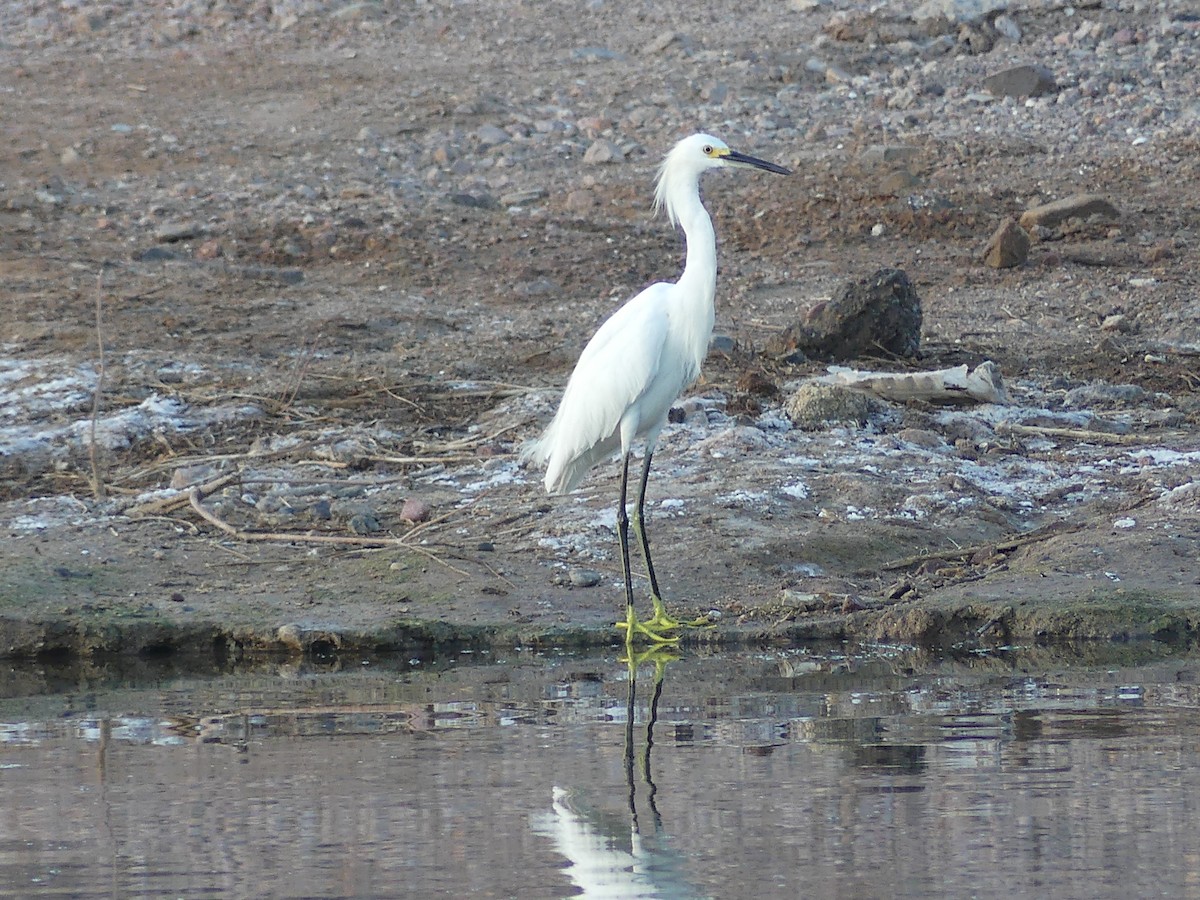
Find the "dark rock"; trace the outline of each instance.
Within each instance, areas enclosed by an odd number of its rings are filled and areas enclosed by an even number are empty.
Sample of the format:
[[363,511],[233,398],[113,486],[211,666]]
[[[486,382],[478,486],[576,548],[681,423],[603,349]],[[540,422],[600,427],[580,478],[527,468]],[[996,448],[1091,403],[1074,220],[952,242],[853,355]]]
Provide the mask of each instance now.
[[1030,246],[1030,238],[1027,232],[1012,219],[1004,221],[992,235],[983,254],[983,263],[994,268],[1008,268],[1022,265],[1027,259]]
[[920,299],[905,272],[898,269],[881,269],[869,277],[844,284],[829,301],[819,304],[809,311],[802,321],[788,327],[782,334],[768,342],[767,351],[775,357],[785,357],[798,351],[810,357],[843,360],[865,355],[912,357],[919,347],[922,316]]
[[710,341],[710,351],[718,352],[728,355],[734,352],[736,348],[736,340],[730,336],[722,334],[714,334]]
[[1018,98],[1039,96],[1057,91],[1058,87],[1053,72],[1041,65],[1022,65],[995,73],[984,80],[984,86],[992,95]]
[[497,199],[485,193],[475,193],[462,192],[450,194],[449,198],[450,202],[459,206],[481,209],[496,209],[500,206]]
[[132,255],[132,260],[140,262],[159,262],[183,259],[183,255],[181,253],[162,247],[155,246],[136,251]]
[[382,531],[382,526],[378,519],[370,512],[362,512],[351,516],[347,523],[348,530],[352,533],[358,535],[364,535],[376,533]]

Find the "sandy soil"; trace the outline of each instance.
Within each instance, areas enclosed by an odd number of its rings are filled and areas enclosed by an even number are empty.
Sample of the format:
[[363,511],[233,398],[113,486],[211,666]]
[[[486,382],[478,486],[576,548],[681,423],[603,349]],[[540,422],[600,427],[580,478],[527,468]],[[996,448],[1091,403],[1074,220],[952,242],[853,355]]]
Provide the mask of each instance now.
[[[703,128],[743,150],[796,168],[791,178],[724,172],[705,182],[721,248],[716,349],[657,452],[651,530],[669,602],[719,622],[696,640],[841,638],[946,643],[1144,635],[1187,640],[1200,625],[1200,373],[1198,274],[1200,5],[1080,3],[926,4],[948,16],[848,3],[371,3],[181,4],[157,10],[118,2],[82,7],[33,0],[9,5],[1,30],[0,267],[5,314],[0,319],[0,654],[402,645],[420,641],[603,643],[622,600],[613,531],[616,466],[599,468],[573,497],[548,499],[514,454],[544,423],[583,343],[604,316],[646,283],[678,272],[682,242],[649,208],[654,166],[676,138]],[[957,409],[881,403],[867,424],[794,429],[782,412],[787,395],[826,364],[786,362],[767,352],[771,340],[844,282],[886,265],[905,269],[923,299],[924,335],[917,360],[849,360],[861,369],[925,369],[995,360],[1013,402]],[[1025,265],[992,270],[980,258],[995,227],[1030,206],[1085,191],[1104,195],[1120,215],[1039,228]],[[1033,99],[995,97],[982,87],[986,76],[1031,61],[1053,71],[1058,90]],[[988,17],[952,21],[967,8],[994,9]]]

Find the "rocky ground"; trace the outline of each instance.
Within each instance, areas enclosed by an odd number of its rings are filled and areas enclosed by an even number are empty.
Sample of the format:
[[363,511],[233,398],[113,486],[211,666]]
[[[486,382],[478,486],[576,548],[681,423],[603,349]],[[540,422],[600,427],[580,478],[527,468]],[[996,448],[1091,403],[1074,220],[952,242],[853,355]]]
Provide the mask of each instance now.
[[[17,2],[0,10],[0,88],[6,139],[0,149],[0,529],[0,651],[8,654],[402,645],[415,641],[604,643],[622,600],[613,532],[616,466],[598,469],[575,496],[551,500],[515,453],[545,423],[581,346],[605,315],[646,283],[678,272],[682,242],[649,208],[654,166],[677,137],[702,128],[796,173],[717,173],[705,183],[721,249],[716,340],[703,379],[683,401],[657,452],[650,525],[670,603],[717,621],[698,640],[839,638],[944,643],[1148,635],[1188,640],[1200,624],[1200,296],[1196,271],[1200,192],[1200,3],[1064,2],[793,3],[437,2]],[[917,357],[839,360],[858,369],[916,371],[995,361],[1011,402],[954,406],[874,401],[860,421],[792,423],[787,399],[828,363],[779,351],[780,336],[851,281],[888,266],[906,271],[922,301],[923,328]],[[1112,208],[1028,225],[1021,264],[998,268],[983,261],[992,233],[1030,208],[1086,192]]]

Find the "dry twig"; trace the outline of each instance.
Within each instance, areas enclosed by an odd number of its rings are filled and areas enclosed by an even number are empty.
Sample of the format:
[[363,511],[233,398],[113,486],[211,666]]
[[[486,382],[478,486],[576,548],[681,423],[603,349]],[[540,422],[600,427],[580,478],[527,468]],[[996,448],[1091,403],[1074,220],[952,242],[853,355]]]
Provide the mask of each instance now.
[[263,532],[245,531],[225,521],[203,506],[203,494],[200,487],[192,487],[188,493],[188,499],[193,510],[205,520],[225,533],[244,542],[293,543],[303,543],[365,548],[376,548],[399,547],[416,552],[463,576],[470,577],[469,573],[448,563],[426,548],[410,543],[407,538],[356,536],[352,535],[307,534],[284,532]]
[[1183,437],[1182,433],[1126,433],[1122,434],[1060,427],[1024,425],[1015,423],[1002,423],[997,426],[997,433],[1021,436],[1031,436],[1068,439],[1094,443],[1131,445],[1138,444],[1160,443],[1171,437]]
[[961,559],[974,557],[978,553],[989,550],[1006,553],[1025,545],[1083,529],[1084,525],[1069,525],[1058,522],[1033,532],[998,541],[918,554],[889,562],[880,566],[879,570],[886,571],[905,569],[928,561]]
[[93,401],[90,425],[89,448],[89,456],[91,471],[91,487],[97,500],[104,500],[107,494],[100,468],[96,437],[98,419],[105,376],[105,351],[103,333],[103,269],[97,272],[95,307],[95,325],[98,354],[98,371],[93,396]]

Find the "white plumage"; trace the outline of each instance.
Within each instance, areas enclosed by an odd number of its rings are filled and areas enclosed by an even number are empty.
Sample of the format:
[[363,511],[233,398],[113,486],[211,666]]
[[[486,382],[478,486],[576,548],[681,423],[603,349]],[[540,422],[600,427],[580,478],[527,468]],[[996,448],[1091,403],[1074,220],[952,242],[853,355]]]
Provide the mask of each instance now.
[[[787,175],[783,167],[735,152],[717,138],[698,133],[680,141],[664,158],[656,183],[655,206],[665,210],[670,221],[683,228],[687,246],[685,269],[676,283],[655,282],[625,304],[603,323],[584,349],[569,380],[556,415],[540,439],[532,443],[525,456],[546,467],[545,486],[550,493],[569,493],[595,464],[619,449],[623,459],[621,497],[618,516],[626,583],[628,620],[622,624],[630,641],[635,631],[658,641],[665,638],[645,626],[657,625],[659,632],[679,626],[663,610],[643,526],[644,489],[654,446],[673,402],[699,376],[715,320],[716,246],[713,225],[699,195],[699,179],[706,170],[723,167],[752,167]],[[656,615],[644,624],[634,618],[628,558],[626,495],[629,457],[635,440],[644,439],[646,449],[634,521],[646,560]]]

